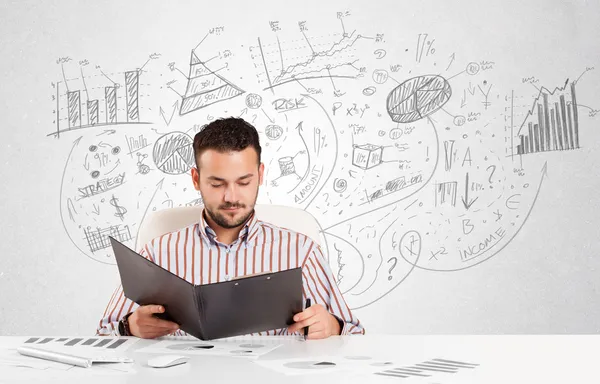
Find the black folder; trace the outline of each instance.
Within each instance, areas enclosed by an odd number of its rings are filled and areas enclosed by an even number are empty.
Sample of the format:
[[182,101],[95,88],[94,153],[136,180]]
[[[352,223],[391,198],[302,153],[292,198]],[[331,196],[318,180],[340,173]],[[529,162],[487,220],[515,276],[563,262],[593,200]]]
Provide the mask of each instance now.
[[125,296],[141,306],[150,304],[163,305],[166,310],[159,317],[176,322],[183,331],[202,340],[208,340],[241,335],[286,327],[292,324],[294,315],[302,311],[302,278],[301,267],[273,273],[268,273],[235,279],[229,281],[199,285],[194,285],[140,255],[115,239],[109,236],[117,263],[123,289]]

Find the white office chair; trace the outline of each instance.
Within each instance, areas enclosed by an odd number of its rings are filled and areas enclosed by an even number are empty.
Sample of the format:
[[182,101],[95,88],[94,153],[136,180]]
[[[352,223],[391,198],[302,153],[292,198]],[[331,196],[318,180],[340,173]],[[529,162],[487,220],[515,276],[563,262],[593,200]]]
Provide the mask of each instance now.
[[[203,206],[186,206],[184,207],[178,207],[151,212],[141,224],[136,242],[135,250],[137,251],[146,244],[153,239],[167,233],[179,230],[199,221]],[[323,243],[318,222],[310,213],[298,208],[280,205],[260,204],[256,204],[255,209],[257,218],[263,221],[271,223],[277,226],[299,232],[308,236],[323,248]]]

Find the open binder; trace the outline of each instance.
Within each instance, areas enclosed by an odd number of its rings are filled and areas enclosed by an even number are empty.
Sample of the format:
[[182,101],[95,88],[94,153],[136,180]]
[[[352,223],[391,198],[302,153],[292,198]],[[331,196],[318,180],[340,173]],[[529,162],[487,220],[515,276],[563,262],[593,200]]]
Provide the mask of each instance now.
[[123,289],[125,296],[141,306],[152,304],[165,306],[165,311],[159,317],[175,322],[187,333],[203,340],[222,338],[287,327],[293,323],[293,316],[302,311],[302,278],[301,267],[278,272],[244,277],[229,281],[200,285],[194,285],[140,255],[115,239],[110,237],[117,263]]

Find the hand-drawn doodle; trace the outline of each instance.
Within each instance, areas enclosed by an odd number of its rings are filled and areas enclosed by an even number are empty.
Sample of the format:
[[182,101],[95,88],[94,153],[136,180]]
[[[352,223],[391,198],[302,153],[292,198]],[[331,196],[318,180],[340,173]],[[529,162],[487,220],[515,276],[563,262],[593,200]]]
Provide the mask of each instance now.
[[387,71],[385,70],[380,69],[373,71],[372,77],[374,82],[378,84],[384,84],[388,79],[389,75]]
[[426,57],[434,54],[436,50],[433,46],[435,39],[429,39],[427,34],[419,34],[415,51],[416,58],[415,56],[416,61],[420,63],[423,57],[424,52]]
[[249,93],[246,97],[245,102],[247,107],[252,109],[256,109],[260,107],[262,104],[262,98],[260,95],[253,93]]
[[370,86],[365,88],[364,88],[362,92],[364,96],[370,96],[374,95],[376,91],[376,87],[374,86]]
[[[352,60],[354,48],[364,37],[354,31],[349,34],[337,34],[340,38],[333,42],[322,43],[321,40],[330,39],[330,36],[317,36],[308,38],[302,31],[303,38],[292,41],[279,41],[269,44],[264,44],[258,37],[258,45],[250,47],[251,57],[255,62],[256,66],[262,68],[259,83],[268,83],[264,90],[272,89],[287,83],[322,78],[356,78],[359,74],[358,68],[354,64],[358,59]],[[324,50],[314,50],[318,46],[326,46]],[[269,67],[266,63],[278,63]]]
[[138,171],[139,173],[144,175],[149,173],[151,168],[147,165],[143,163],[143,160],[149,156],[146,154],[137,153],[138,160],[136,165],[138,166]]
[[125,214],[127,213],[127,209],[124,207],[118,204],[118,199],[113,195],[111,199],[109,200],[110,204],[111,205],[115,207],[116,211],[115,216],[119,218],[120,218],[122,222],[124,219]]
[[210,70],[205,63],[200,60],[193,50],[191,53],[189,73],[186,90],[182,100],[179,114],[182,115],[201,109],[213,104],[234,98],[241,95],[245,92],[241,89],[215,72]]
[[439,183],[435,185],[435,195],[436,197],[435,202],[436,206],[451,205],[452,207],[456,206],[456,201],[458,182],[446,182],[444,183]]
[[126,242],[132,239],[129,226],[125,225],[125,226],[114,225],[107,228],[99,228],[93,229],[89,227],[85,228],[84,231],[85,237],[91,252],[96,252],[110,247],[109,235],[110,236],[122,242]]
[[390,116],[394,122],[407,123],[413,122],[423,118],[431,114],[441,108],[451,97],[451,89],[450,85],[443,77],[435,75],[427,75],[412,78],[405,81],[391,91],[387,99],[387,109]]
[[283,134],[283,130],[279,125],[271,124],[272,125],[268,125],[265,129],[265,133],[267,137],[271,140],[275,140],[279,139],[282,135]]
[[484,79],[483,84],[484,88],[486,88],[485,90],[479,85],[477,86],[480,92],[484,97],[484,101],[482,103],[486,110],[491,104],[492,103],[488,101],[489,99],[489,94],[491,90],[493,85],[491,84],[488,85],[488,82]]
[[274,180],[275,184],[267,182],[279,191],[267,190],[270,201],[280,204],[305,205],[307,208],[318,195],[335,169],[336,155],[338,149],[337,134],[333,122],[325,109],[316,99],[309,95],[302,93],[303,102],[307,108],[312,108],[315,112],[302,114],[303,119],[297,121],[299,110],[295,108],[285,112],[288,121],[293,119],[298,122],[288,135],[292,134],[296,137],[292,140],[285,140],[282,145],[281,153],[294,154],[294,168],[296,173],[301,176],[299,181],[295,178],[282,178],[280,174],[273,178],[271,174],[276,169],[282,169],[274,163],[275,157],[266,166],[266,180]]
[[[250,55],[238,55],[234,46],[203,62],[192,49],[185,81],[185,91],[172,101],[174,79],[167,84],[169,98],[147,91],[152,82],[143,68],[94,76],[85,74],[53,84],[56,130],[51,136],[82,128],[82,136],[74,141],[65,163],[60,190],[61,220],[69,238],[82,253],[99,262],[114,264],[108,235],[136,247],[138,226],[150,212],[171,207],[202,205],[203,201],[186,175],[195,164],[192,136],[203,124],[221,116],[238,115],[256,126],[262,139],[265,175],[258,202],[297,206],[315,215],[321,228],[322,247],[337,282],[351,309],[366,307],[388,295],[416,271],[458,271],[478,265],[502,251],[519,232],[532,212],[547,174],[546,152],[576,150],[583,142],[585,120],[599,113],[582,100],[582,77],[551,90],[535,86],[536,81],[522,81],[522,87],[536,87],[533,97],[519,89],[508,92],[502,109],[497,77],[492,76],[499,65],[492,61],[461,56],[426,33],[417,34],[415,51],[391,49],[380,30],[363,35],[347,31],[338,13],[344,33],[310,33],[305,21],[298,23],[301,33],[285,31],[284,25],[271,20],[272,37],[243,42]],[[229,80],[217,73],[232,63],[243,72],[250,62],[258,76],[244,76],[244,87],[257,86],[271,93],[247,93]],[[208,62],[217,57],[228,60],[224,68],[211,71]],[[399,82],[392,77],[403,73],[425,73]],[[468,63],[460,73],[447,73],[459,63]],[[155,99],[153,114],[146,114],[144,108]],[[444,60],[438,72],[433,67],[440,57]],[[153,126],[140,125],[153,115]],[[176,71],[173,61],[166,68]],[[461,97],[452,99],[454,89]],[[580,108],[589,108],[589,117]]]
[[[572,150],[580,148],[579,139],[579,118],[575,84],[567,79],[563,87],[558,87],[551,91],[542,86],[525,118],[517,132],[516,154],[513,146],[512,155],[524,155],[542,152],[562,150]],[[525,128],[526,123],[528,129],[524,134],[520,132]],[[555,102],[550,102],[550,96],[554,96]],[[567,101],[566,96],[570,96],[570,101]],[[569,92],[565,91],[569,86]]]
[[355,145],[353,149],[353,159],[352,163],[356,166],[365,169],[369,169],[381,164],[383,152],[383,147],[370,144],[363,145]]
[[184,173],[188,171],[194,166],[195,162],[193,150],[193,141],[191,137],[184,133],[180,132],[173,132],[163,136],[156,140],[153,151],[153,160],[159,170],[167,174],[176,175]]
[[346,190],[347,186],[347,181],[344,179],[335,179],[334,182],[334,187],[335,192],[339,193],[343,193]]
[[[141,71],[133,70],[122,73],[112,73],[110,79],[97,65],[95,70],[99,74],[89,75],[84,75],[82,66],[80,69],[81,77],[66,77],[63,63],[61,63],[63,74],[63,80],[53,83],[56,93],[54,98],[56,103],[55,116],[56,131],[47,134],[58,138],[63,133],[92,127],[128,124],[148,124],[140,118],[140,98],[143,97],[140,91],[140,81]],[[119,103],[123,103],[122,107]]]

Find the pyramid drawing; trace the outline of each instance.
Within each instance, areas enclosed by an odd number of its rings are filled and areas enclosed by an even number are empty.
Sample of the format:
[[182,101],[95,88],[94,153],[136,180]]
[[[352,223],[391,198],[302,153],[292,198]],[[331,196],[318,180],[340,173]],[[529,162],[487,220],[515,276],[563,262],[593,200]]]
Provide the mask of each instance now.
[[183,96],[179,114],[182,115],[201,109],[210,105],[236,97],[246,92],[211,70],[197,57],[194,51],[191,52],[190,69],[185,95]]

